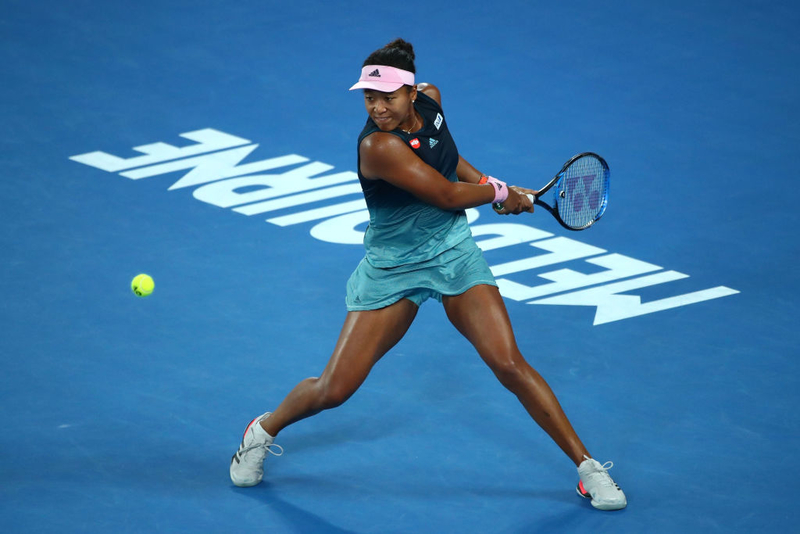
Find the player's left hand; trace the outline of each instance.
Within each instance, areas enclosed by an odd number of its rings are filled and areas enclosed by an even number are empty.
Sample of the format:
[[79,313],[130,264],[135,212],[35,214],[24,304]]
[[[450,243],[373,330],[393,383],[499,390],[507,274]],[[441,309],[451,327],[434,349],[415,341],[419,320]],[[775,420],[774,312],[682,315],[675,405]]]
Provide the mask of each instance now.
[[509,195],[498,210],[498,206],[495,206],[495,211],[499,214],[506,215],[513,214],[515,215],[526,212],[532,213],[534,210],[534,205],[528,195],[536,195],[537,191],[531,189],[515,186],[509,186]]

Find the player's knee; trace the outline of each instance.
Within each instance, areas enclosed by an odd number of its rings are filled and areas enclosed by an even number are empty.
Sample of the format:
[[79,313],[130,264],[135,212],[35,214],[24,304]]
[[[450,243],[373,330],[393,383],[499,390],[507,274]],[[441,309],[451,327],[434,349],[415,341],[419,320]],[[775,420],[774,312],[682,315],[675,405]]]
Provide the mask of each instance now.
[[320,380],[318,401],[322,409],[329,409],[337,407],[341,405],[348,400],[354,391],[349,385],[333,380]]
[[523,359],[509,355],[493,361],[492,370],[500,382],[506,387],[513,390],[524,378],[524,371],[525,365]]

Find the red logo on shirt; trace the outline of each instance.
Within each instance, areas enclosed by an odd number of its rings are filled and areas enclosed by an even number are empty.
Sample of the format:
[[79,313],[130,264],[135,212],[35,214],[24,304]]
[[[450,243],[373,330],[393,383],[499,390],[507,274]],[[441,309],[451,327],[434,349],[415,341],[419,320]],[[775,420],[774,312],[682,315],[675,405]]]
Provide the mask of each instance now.
[[409,141],[409,142],[412,148],[417,149],[420,147],[420,142],[418,138],[415,138]]

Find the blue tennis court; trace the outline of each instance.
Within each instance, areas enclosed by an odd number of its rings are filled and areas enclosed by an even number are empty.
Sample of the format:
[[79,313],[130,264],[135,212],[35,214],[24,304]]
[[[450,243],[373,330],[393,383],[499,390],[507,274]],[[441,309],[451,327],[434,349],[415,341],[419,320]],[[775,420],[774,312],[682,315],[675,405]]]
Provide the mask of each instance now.
[[[0,110],[5,126],[0,134],[0,273],[4,282],[0,307],[0,523],[4,532],[226,532],[252,530],[277,533],[794,532],[800,515],[791,498],[794,452],[800,449],[799,281],[795,152],[800,142],[798,80],[800,6],[789,2],[476,2],[409,4],[362,2],[113,2],[5,1],[0,18]],[[601,153],[611,167],[612,195],[605,218],[587,232],[566,232],[545,212],[503,218],[486,206],[469,211],[472,229],[501,287],[523,354],[551,385],[582,440],[628,494],[627,509],[601,513],[575,495],[576,469],[495,378],[433,300],[423,305],[406,338],[383,359],[350,402],[282,431],[283,457],[268,457],[266,481],[254,488],[236,488],[227,476],[229,463],[249,419],[275,407],[297,381],[322,372],[345,318],[344,283],[363,255],[361,240],[367,219],[356,176],[356,140],[366,118],[361,95],[348,92],[368,54],[398,36],[412,42],[417,53],[417,80],[437,84],[458,149],[476,167],[512,183],[537,188],[551,178],[571,155],[584,151]],[[154,295],[137,299],[129,283],[138,272],[154,276]]]

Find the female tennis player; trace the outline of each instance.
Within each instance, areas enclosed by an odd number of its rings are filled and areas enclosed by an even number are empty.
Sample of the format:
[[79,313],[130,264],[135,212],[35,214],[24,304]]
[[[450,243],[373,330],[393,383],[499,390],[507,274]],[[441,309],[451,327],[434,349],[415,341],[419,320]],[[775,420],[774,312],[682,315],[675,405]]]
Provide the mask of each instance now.
[[371,54],[364,62],[360,79],[350,90],[362,89],[368,118],[358,140],[358,174],[371,218],[364,239],[366,254],[349,279],[346,298],[348,313],[336,347],[321,376],[301,380],[275,410],[255,418],[247,427],[241,444],[230,463],[230,477],[236,486],[252,486],[262,481],[264,460],[268,452],[278,456],[283,452],[273,441],[280,431],[293,423],[344,403],[362,384],[377,361],[404,336],[423,302],[431,297],[441,302],[450,321],[472,344],[503,385],[515,394],[536,423],[547,432],[579,469],[578,493],[599,509],[612,510],[626,507],[626,497],[606,472],[611,464],[602,465],[591,457],[571,425],[549,386],[521,355],[501,296],[488,266],[471,235],[464,209],[499,202],[501,214],[516,214],[534,210],[525,188],[509,187],[503,182],[480,172],[459,155],[442,110],[440,91],[432,84],[416,83],[413,46],[400,38]]

